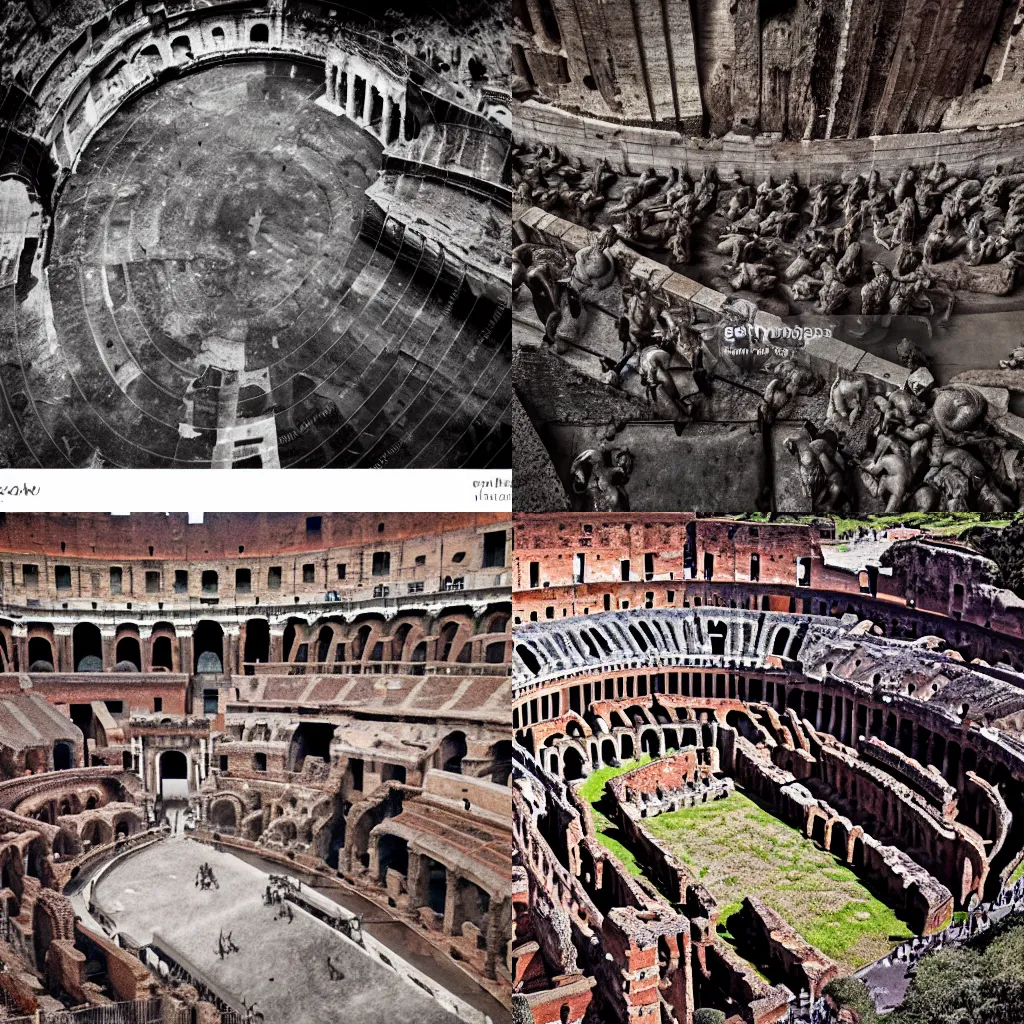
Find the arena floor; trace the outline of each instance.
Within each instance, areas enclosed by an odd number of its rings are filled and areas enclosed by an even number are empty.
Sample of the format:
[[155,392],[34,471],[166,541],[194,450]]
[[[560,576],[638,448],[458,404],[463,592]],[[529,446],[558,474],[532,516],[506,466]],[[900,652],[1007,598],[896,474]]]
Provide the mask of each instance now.
[[128,102],[93,137],[60,194],[48,267],[37,261],[31,282],[0,315],[0,336],[9,340],[0,368],[3,396],[17,424],[6,445],[12,465],[139,467],[467,467],[506,464],[507,341],[488,324],[494,307],[465,290],[453,297],[451,281],[371,245],[359,233],[367,201],[363,193],[377,179],[382,147],[368,132],[314,102],[323,89],[323,69],[285,61],[227,63],[163,83]]
[[[256,1004],[268,1024],[323,1024],[325,1007],[331,1007],[333,1019],[357,1021],[361,1024],[454,1024],[459,1020],[410,983],[398,980],[391,971],[321,922],[295,908],[293,921],[274,919],[278,908],[265,906],[262,899],[268,876],[238,858],[187,839],[169,838],[121,860],[97,883],[92,898],[135,942],[148,943],[156,933],[172,955],[176,950],[197,967],[216,988],[249,1005]],[[202,862],[212,865],[220,889],[201,890],[193,883]],[[218,937],[229,932],[240,951],[219,958]],[[342,981],[329,978],[327,956],[345,974]]]

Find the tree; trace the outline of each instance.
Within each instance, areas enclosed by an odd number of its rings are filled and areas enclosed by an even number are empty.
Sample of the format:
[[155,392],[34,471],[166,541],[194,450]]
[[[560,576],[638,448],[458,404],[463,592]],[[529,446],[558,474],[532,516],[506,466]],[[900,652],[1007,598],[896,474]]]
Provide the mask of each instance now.
[[724,1024],[726,1019],[723,1011],[711,1008],[700,1008],[695,1011],[693,1018],[693,1024]]
[[859,979],[851,977],[835,979],[824,987],[823,992],[839,1009],[849,1009],[856,1012],[861,1024],[876,1024],[878,1017],[874,1001],[865,983]]

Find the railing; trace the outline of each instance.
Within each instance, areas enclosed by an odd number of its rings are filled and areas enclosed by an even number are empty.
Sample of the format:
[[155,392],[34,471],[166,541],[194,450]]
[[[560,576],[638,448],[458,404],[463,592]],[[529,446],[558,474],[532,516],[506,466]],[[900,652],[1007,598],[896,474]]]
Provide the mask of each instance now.
[[510,675],[512,665],[503,663],[413,662],[387,661],[366,661],[359,662],[243,662],[243,674],[249,676],[330,675],[433,675],[459,676],[484,675]]

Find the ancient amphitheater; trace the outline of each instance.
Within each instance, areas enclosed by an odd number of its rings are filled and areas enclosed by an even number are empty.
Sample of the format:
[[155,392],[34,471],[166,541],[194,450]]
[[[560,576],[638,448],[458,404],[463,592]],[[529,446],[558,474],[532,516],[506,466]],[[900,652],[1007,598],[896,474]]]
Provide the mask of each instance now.
[[499,467],[508,465],[510,209],[509,60],[501,15],[472,0],[423,9],[297,0],[134,2],[14,0],[0,11],[0,442],[5,464],[23,467]]
[[509,1020],[511,915],[510,524],[501,514],[209,514],[199,523],[183,515],[12,514],[0,515],[0,790],[2,897],[0,904],[0,1019],[61,1024],[284,1024],[323,1021],[325,1006],[373,1022],[498,1024]]
[[1024,600],[1004,587],[997,565],[964,542],[934,538],[915,530],[871,531],[839,544],[831,519],[788,524],[696,518],[690,514],[516,515],[514,556],[513,752],[518,782],[514,793],[513,946],[518,1012],[537,1024],[586,1021],[833,1021],[839,1006],[824,997],[832,981],[856,973],[883,1011],[898,1005],[908,985],[907,970],[924,951],[962,942],[1010,913],[1024,886]]

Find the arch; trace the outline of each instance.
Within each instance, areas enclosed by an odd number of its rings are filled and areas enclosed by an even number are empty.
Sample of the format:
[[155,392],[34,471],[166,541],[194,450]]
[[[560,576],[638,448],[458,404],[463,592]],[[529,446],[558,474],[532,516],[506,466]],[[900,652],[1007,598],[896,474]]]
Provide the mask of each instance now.
[[193,637],[194,649],[194,670],[197,674],[208,673],[214,673],[219,674],[223,672],[223,630],[219,623],[209,620],[201,620],[196,626]]
[[60,741],[54,744],[53,753],[53,766],[55,771],[67,770],[73,767],[74,763],[74,759],[72,747],[68,742]]
[[149,44],[141,49],[136,55],[134,59],[151,65],[157,63],[162,63],[162,56],[158,48],[155,44]]
[[641,751],[647,753],[653,758],[661,755],[661,738],[655,729],[646,729],[641,735]]
[[220,46],[225,44],[225,30],[220,26],[214,26],[211,32],[211,36],[215,46]]
[[583,755],[573,746],[569,745],[564,748],[563,755],[563,774],[566,781],[571,782],[584,777],[584,766],[586,761]]
[[772,653],[778,656],[785,656],[786,650],[790,637],[790,630],[786,627],[780,627],[774,635]]
[[413,627],[413,623],[405,622],[397,627],[392,637],[391,646],[391,659],[395,661],[402,662],[406,643]]
[[715,655],[724,655],[728,630],[726,623],[721,621],[713,621],[708,623],[707,629],[711,647],[711,653]]
[[270,659],[270,631],[269,620],[262,618],[248,619],[245,624],[245,640],[243,652],[243,661],[247,663],[267,663]]
[[516,645],[516,652],[531,673],[536,676],[540,671],[540,664],[535,654],[527,647],[523,644]]
[[457,622],[448,622],[442,629],[439,635],[437,643],[437,661],[447,661],[450,657],[455,639],[458,633],[459,625]]
[[317,663],[325,663],[328,661],[331,647],[334,639],[334,627],[325,623],[320,629],[318,634],[316,658]]
[[512,740],[502,740],[495,744],[490,754],[493,760],[493,766],[491,772],[491,781],[500,785],[508,785],[511,776],[512,766]]
[[100,629],[95,624],[88,622],[83,622],[76,625],[72,632],[72,648],[75,671],[81,672],[92,671],[102,671],[103,667],[102,639]]
[[249,38],[251,42],[261,44],[269,43],[269,27],[263,23],[257,23],[251,27]]
[[192,54],[192,49],[190,40],[187,35],[179,35],[171,43],[171,50],[173,59],[177,61],[191,58]]
[[28,650],[29,672],[53,672],[55,665],[52,646],[47,638],[39,636],[34,636],[29,639]]
[[159,794],[163,799],[186,799],[189,791],[189,761],[187,756],[184,752],[176,750],[164,750],[158,758]]
[[390,834],[384,834],[379,837],[377,846],[378,856],[379,880],[386,883],[386,875],[388,870],[394,870],[403,875],[408,875],[408,843],[405,838]]
[[153,637],[151,649],[152,668],[163,668],[173,672],[173,651],[171,637],[164,635]]
[[209,820],[213,829],[219,832],[233,833],[237,826],[237,815],[234,801],[230,799],[221,799],[211,803],[209,814]]
[[466,738],[464,733],[460,731],[455,731],[444,738],[440,746],[438,760],[442,770],[458,774],[462,774],[462,764],[467,752]]
[[621,749],[621,756],[622,760],[629,760],[634,757],[635,749],[632,736],[625,732],[621,737],[620,741]]
[[320,722],[304,722],[296,727],[289,746],[288,771],[300,772],[307,757],[314,757],[330,765],[331,758],[330,747],[336,728],[335,724]]
[[130,663],[136,671],[141,671],[142,662],[140,645],[137,637],[127,634],[119,639],[116,646],[115,663]]

